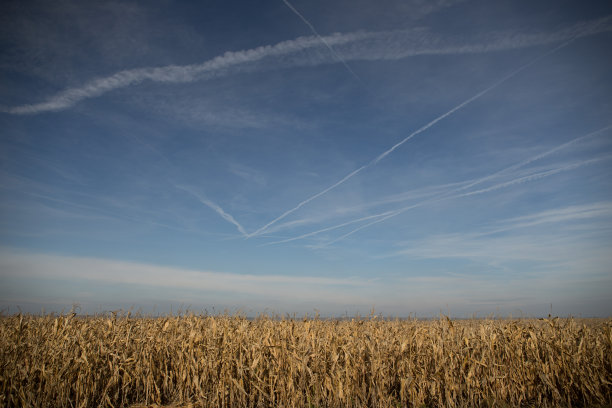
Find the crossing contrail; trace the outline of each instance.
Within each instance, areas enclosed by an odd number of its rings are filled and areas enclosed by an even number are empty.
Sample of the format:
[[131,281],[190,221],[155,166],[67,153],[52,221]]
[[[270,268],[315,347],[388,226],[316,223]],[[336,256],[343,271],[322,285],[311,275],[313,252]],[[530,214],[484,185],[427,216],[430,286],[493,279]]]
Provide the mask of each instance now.
[[188,193],[196,198],[203,204],[210,208],[214,211],[224,219],[235,226],[242,235],[246,237],[248,234],[240,223],[236,221],[234,217],[223,210],[220,206],[199,194],[186,187],[182,186],[175,185],[175,188],[182,190]]
[[[511,185],[509,183],[516,184],[518,180],[526,181],[530,176],[525,176],[510,182],[501,183],[491,187],[473,192],[468,192],[460,194],[455,194],[466,190],[474,186],[496,178],[501,175],[525,166],[533,162],[544,158],[554,153],[571,146],[580,141],[597,135],[608,130],[612,129],[612,125],[608,125],[593,132],[580,136],[546,151],[530,157],[520,162],[480,178],[460,187],[451,189],[434,197],[409,206],[403,207],[398,210],[388,211],[381,213],[359,218],[336,225],[308,233],[295,237],[269,243],[274,244],[283,243],[301,239],[370,219],[374,220],[327,244],[328,245],[346,237],[360,230],[400,214],[411,209],[419,207],[424,205],[449,199],[478,194]],[[574,168],[569,165],[556,172],[564,171]],[[581,165],[588,164],[594,161],[584,161]],[[449,196],[451,193],[456,195]]]
[[295,207],[287,211],[280,216],[270,222],[247,236],[250,237],[248,238],[259,235],[269,228],[271,226],[282,219],[294,212],[306,204],[323,195],[336,187],[352,177],[358,173],[367,166],[363,166],[350,173],[342,179],[337,182],[324,190],[301,202]]
[[99,97],[114,90],[136,85],[147,81],[159,83],[187,83],[225,76],[240,72],[254,72],[272,69],[302,66],[316,66],[332,62],[328,56],[307,52],[323,45],[333,50],[342,47],[342,59],[336,52],[333,60],[342,62],[352,72],[345,61],[363,61],[396,60],[422,55],[443,55],[484,53],[552,44],[567,40],[612,31],[612,16],[606,16],[600,19],[577,23],[554,32],[525,33],[513,31],[502,31],[492,32],[485,41],[462,42],[453,37],[447,37],[421,30],[400,30],[369,32],[364,31],[332,34],[324,37],[319,35],[298,38],[238,51],[229,51],[204,62],[186,65],[172,65],[131,69],[116,72],[107,76],[95,78],[79,86],[65,89],[41,102],[14,106],[0,106],[0,112],[20,115],[65,110],[84,100]]
[[547,151],[529,158],[523,161],[511,166],[498,171],[492,174],[476,180],[475,181],[451,191],[451,193],[462,191],[468,189],[473,186],[497,177],[500,175],[525,166],[535,161],[546,157],[558,151],[566,148],[582,140],[599,134],[608,130],[612,129],[612,125],[609,125],[600,129],[582,136],[578,137]]
[[308,233],[295,237],[285,239],[264,244],[264,246],[277,244],[289,242],[302,239],[319,234],[320,233],[329,231],[333,230],[352,224],[371,219],[376,218],[383,217],[391,214],[396,211],[388,211],[384,213],[367,216],[357,219],[352,220],[344,223],[322,229]]
[[518,68],[496,82],[487,88],[468,99],[463,102],[442,115],[439,116],[430,122],[415,131],[374,159],[368,166],[377,163],[409,140],[428,129],[437,123],[476,100],[480,98],[492,90],[496,88],[519,73],[531,66],[541,59],[549,55],[570,44],[575,39],[573,38],[539,56]]
[[520,184],[550,176],[566,171],[572,170],[583,166],[593,164],[605,160],[612,159],[612,154],[601,157],[582,161],[558,168],[521,177],[502,183],[497,184],[483,189],[468,192],[456,195],[443,197],[429,200],[399,209],[381,218],[376,219],[349,232],[320,246],[327,246],[344,239],[363,229],[401,214],[411,209],[432,203],[485,193],[514,185]]
[[370,167],[376,164],[409,140],[428,129],[440,121],[451,115],[494,89],[545,57],[570,44],[576,38],[571,39],[552,49],[542,54],[516,69],[482,91],[481,91],[428,123],[410,134],[402,140],[391,147],[366,164],[353,171],[329,187],[299,203],[294,207],[284,213],[249,235],[251,237],[259,235],[271,226],[302,207],[306,204],[334,189],[350,179],[365,169]]
[[333,47],[321,36],[315,28],[288,0],[282,0],[289,9],[293,12],[309,27],[312,32],[329,50],[338,61],[342,63],[349,73],[356,79],[361,82],[360,77],[355,73],[341,56],[337,54]]

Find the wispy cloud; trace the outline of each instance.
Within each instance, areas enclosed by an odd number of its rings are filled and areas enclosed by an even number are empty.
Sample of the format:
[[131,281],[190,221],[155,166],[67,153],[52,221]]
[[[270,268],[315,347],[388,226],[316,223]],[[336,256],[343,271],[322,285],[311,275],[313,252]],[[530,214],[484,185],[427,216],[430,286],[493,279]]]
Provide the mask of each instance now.
[[264,173],[258,170],[243,164],[235,162],[228,163],[228,168],[229,172],[251,184],[255,184],[261,186],[265,186],[267,183]]
[[325,38],[320,35],[315,28],[288,0],[283,0],[286,6],[304,22],[309,28],[312,32],[329,50],[332,54],[346,69],[354,78],[361,82],[361,80],[358,75],[354,72],[342,57],[338,55],[332,46],[327,42]]
[[512,230],[535,227],[544,224],[566,223],[596,218],[608,218],[612,219],[612,202],[599,202],[551,209],[531,214],[510,218],[500,221],[493,225],[490,230],[482,232],[483,235],[489,235]]
[[177,96],[169,94],[163,99],[157,98],[153,101],[147,98],[130,101],[139,107],[162,117],[166,117],[172,120],[178,120],[182,124],[192,126],[201,130],[203,126],[217,130],[218,129],[225,131],[248,130],[274,129],[283,128],[299,129],[312,125],[293,115],[281,113],[277,111],[271,111],[251,106],[247,107],[241,106],[244,102],[237,100],[220,100],[218,93],[206,96],[200,95],[195,96],[182,93]]
[[[95,79],[80,87],[66,89],[43,102],[10,107],[1,107],[0,111],[12,114],[32,114],[66,109],[84,100],[100,96],[113,90],[138,84],[147,81],[163,83],[184,83],[213,78],[243,71],[256,71],[301,66],[313,66],[332,63],[336,61],[318,53],[306,52],[321,47],[321,39],[315,35],[241,51],[229,52],[202,63],[187,65],[172,65],[160,67],[150,67],[120,71],[112,75]],[[432,55],[482,53],[552,44],[612,30],[612,15],[603,18],[573,25],[554,32],[540,32],[529,34],[504,31],[487,33],[485,41],[481,39],[461,42],[453,36],[440,36],[424,30],[403,30],[372,32],[356,32],[341,34],[334,34],[322,37],[327,45],[334,48],[343,61],[374,60],[395,60],[420,55]]]
[[[567,266],[575,266],[581,264],[594,272],[605,270],[610,257],[609,253],[606,249],[610,244],[602,241],[597,231],[588,230],[585,234],[577,234],[574,230],[566,228],[572,223],[580,223],[590,219],[608,223],[612,217],[612,202],[598,203],[556,208],[519,217],[510,218],[485,226],[482,230],[474,232],[440,234],[399,244],[403,248],[393,254],[422,259],[460,258],[498,262],[534,261],[556,266],[563,264]],[[531,230],[520,232],[515,230],[543,224],[556,224],[556,228],[548,229],[540,228],[536,231]],[[599,244],[594,244],[590,238],[597,235]],[[499,224],[506,226],[500,229]],[[529,220],[521,222],[516,220]]]
[[175,188],[182,190],[188,193],[199,200],[203,204],[210,208],[218,214],[224,219],[234,225],[243,236],[249,236],[241,224],[230,214],[226,212],[218,205],[200,194],[192,189],[184,186],[176,185],[175,184]]
[[[504,304],[510,301],[508,293],[521,293],[520,299],[514,299],[513,306],[524,308],[531,306],[536,313],[538,300],[544,295],[550,300],[551,285],[538,285],[545,276],[522,275],[520,280],[506,280],[502,290],[495,279],[474,279],[474,275],[453,273],[409,275],[380,280],[351,277],[341,279],[312,276],[255,275],[161,266],[105,259],[51,255],[0,248],[0,277],[11,286],[0,287],[1,306],[29,306],[34,312],[42,306],[53,308],[69,307],[75,301],[80,302],[86,312],[94,312],[109,301],[105,291],[112,287],[112,306],[115,310],[120,305],[143,307],[188,304],[195,308],[227,306],[235,308],[245,304],[251,310],[270,311],[270,307],[279,307],[284,311],[310,312],[314,306],[328,315],[366,313],[375,305],[377,312],[401,316],[416,313],[420,315],[434,315],[447,305],[453,313],[472,313],[485,303]],[[555,255],[554,243],[539,246],[545,253],[538,253],[536,248],[523,254],[522,249],[529,249],[528,245],[518,239],[493,242],[469,238],[460,248],[469,249],[464,255],[470,254],[476,259],[487,262],[497,253],[505,254],[502,248],[512,244],[511,251],[536,260],[548,260]],[[443,255],[444,248],[462,243],[459,236],[438,236],[415,244],[420,248],[429,248],[422,254],[416,252],[414,256],[437,257]],[[567,278],[554,280],[555,289],[567,289]],[[581,277],[581,281],[597,285],[596,274]],[[400,249],[394,256],[413,257],[412,253]],[[581,254],[580,248],[574,247],[566,256]],[[605,262],[610,256],[599,253],[598,263]],[[483,300],[483,293],[490,299],[500,297],[496,302]],[[432,293],[445,296],[443,300],[433,297]],[[44,288],[30,282],[45,282]],[[486,249],[494,250],[487,258]],[[9,289],[17,289],[18,296]],[[567,312],[576,313],[581,312],[575,309]],[[478,246],[481,241],[489,246]]]
[[[65,307],[78,300],[91,313],[110,301],[103,292],[112,287],[114,308],[123,305],[149,306],[169,304],[191,304],[194,308],[227,305],[235,307],[243,303],[261,311],[269,307],[280,307],[285,311],[311,311],[313,306],[334,314],[359,311],[366,312],[375,304],[377,312],[405,316],[409,313],[432,315],[447,305],[453,313],[473,313],[481,303],[503,304],[511,293],[519,293],[521,298],[512,303],[529,313],[541,313],[537,305],[543,297],[550,302],[560,290],[575,293],[574,276],[555,268],[554,279],[545,284],[551,274],[541,267],[533,273],[522,274],[514,279],[506,276],[502,287],[495,276],[488,275],[488,279],[478,279],[476,274],[445,273],[406,275],[383,280],[375,280],[351,277],[343,279],[311,276],[255,275],[161,266],[105,259],[50,255],[0,248],[0,278],[10,286],[0,287],[2,306],[26,306],[30,302],[34,311],[42,305]],[[563,262],[563,266],[581,268],[580,284],[593,286],[589,299],[610,286],[610,278],[597,274],[599,269],[605,269],[610,261],[609,251],[579,245],[573,240],[549,235],[505,237],[495,240],[478,238],[467,234],[449,234],[434,236],[407,244],[392,255],[413,259],[432,259],[456,257],[486,264],[476,273],[489,273],[497,268],[485,265],[520,259],[535,262]],[[568,313],[588,312],[582,309],[568,309]],[[483,300],[483,294],[490,299],[500,299],[494,302]],[[31,282],[46,282],[43,287]],[[67,288],[64,282],[71,282]]]
[[[86,281],[108,284],[122,284],[164,288],[170,290],[188,290],[203,291],[220,295],[231,293],[260,298],[282,298],[286,300],[319,300],[327,302],[334,301],[334,292],[342,293],[338,303],[342,303],[349,296],[353,302],[357,300],[358,293],[372,287],[372,282],[361,278],[340,279],[312,276],[299,276],[242,274],[159,266],[139,263],[93,258],[72,257],[32,253],[7,249],[0,249],[0,277],[5,278]],[[352,291],[358,292],[353,296]]]

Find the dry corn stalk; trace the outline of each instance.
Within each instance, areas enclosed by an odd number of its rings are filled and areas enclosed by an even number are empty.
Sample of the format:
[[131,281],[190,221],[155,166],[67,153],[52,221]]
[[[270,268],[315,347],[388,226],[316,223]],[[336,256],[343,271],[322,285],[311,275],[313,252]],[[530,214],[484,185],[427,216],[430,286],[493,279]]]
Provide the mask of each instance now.
[[259,318],[253,321],[240,316],[189,316],[159,318],[114,316],[77,317],[73,315],[51,316],[18,315],[0,318],[0,407],[124,407],[129,406],[220,407],[365,407],[594,406],[612,403],[612,321],[591,319],[451,320],[447,318],[432,321],[368,319],[339,320]]

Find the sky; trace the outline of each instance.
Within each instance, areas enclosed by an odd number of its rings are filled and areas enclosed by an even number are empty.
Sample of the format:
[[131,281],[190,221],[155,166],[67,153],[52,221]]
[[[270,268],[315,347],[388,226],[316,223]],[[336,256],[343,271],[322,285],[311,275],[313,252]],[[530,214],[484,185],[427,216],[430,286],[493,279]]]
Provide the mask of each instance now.
[[612,5],[609,1],[358,0],[60,1],[2,1],[0,17],[0,305],[2,313],[77,310],[88,314],[128,308],[152,315],[177,311],[349,316],[376,312],[388,316],[530,316],[559,315],[612,316]]

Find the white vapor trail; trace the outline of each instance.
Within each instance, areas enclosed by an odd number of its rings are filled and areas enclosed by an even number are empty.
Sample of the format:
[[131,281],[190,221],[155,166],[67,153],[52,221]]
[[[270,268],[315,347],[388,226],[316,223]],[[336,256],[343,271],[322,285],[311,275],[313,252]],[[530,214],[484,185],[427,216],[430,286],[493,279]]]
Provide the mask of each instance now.
[[507,187],[512,185],[521,184],[530,181],[539,179],[563,172],[571,170],[588,165],[611,159],[612,155],[606,155],[604,156],[581,161],[576,163],[569,164],[565,166],[545,171],[524,176],[505,182],[501,183],[482,189],[464,193],[451,197],[454,198],[464,197],[484,193]]
[[450,193],[453,193],[465,190],[475,185],[484,183],[486,181],[490,180],[510,171],[516,170],[538,160],[542,159],[568,147],[580,141],[599,134],[611,129],[612,129],[612,124],[595,131],[578,137],[549,150],[531,157],[509,167],[507,167],[487,176],[478,179],[466,185],[451,191]]
[[467,184],[442,194],[440,197],[466,190],[474,186],[498,177],[511,171],[513,171],[525,166],[535,161],[542,159],[585,139],[592,137],[609,130],[612,129],[612,124],[594,131],[578,137],[549,150],[534,156],[528,158],[520,162],[483,177],[475,180]]
[[[94,79],[79,87],[69,88],[49,98],[43,102],[10,107],[0,106],[0,112],[12,114],[33,114],[66,109],[84,100],[100,96],[113,90],[149,81],[161,83],[186,83],[223,76],[238,72],[247,71],[251,72],[299,66],[314,66],[332,63],[327,56],[308,52],[322,45],[342,51],[341,61],[377,60],[396,60],[421,55],[440,55],[482,53],[545,45],[596,34],[612,30],[612,16],[607,16],[600,19],[579,23],[551,33],[542,32],[529,34],[503,31],[488,33],[486,41],[467,42],[459,43],[455,36],[442,37],[423,30],[404,30],[369,32],[355,32],[322,36],[299,37],[272,45],[266,45],[251,49],[225,53],[210,60],[197,64],[141,68],[121,71],[109,76]],[[283,60],[269,60],[283,56]],[[335,53],[337,60],[339,54]]]
[[[342,208],[337,208],[334,212],[337,214],[328,213],[323,217],[314,217],[295,220],[276,225],[276,227],[268,229],[262,236],[270,237],[271,232],[295,227],[296,226],[323,222],[324,220],[337,217],[338,213],[347,214],[353,213],[358,211],[361,212],[366,209],[378,207],[389,204],[404,202],[421,199],[428,197],[438,196],[443,193],[449,191],[459,185],[465,185],[470,183],[474,180],[467,180],[462,182],[448,183],[437,185],[433,185],[404,192],[399,194],[382,197],[380,199]],[[303,238],[304,236],[291,238],[279,237],[285,242],[292,241],[296,239]],[[262,244],[265,246],[281,242],[281,241]],[[347,223],[346,225],[358,222],[358,220],[354,220]],[[373,218],[368,216],[361,219],[359,221],[366,219]],[[309,233],[305,236],[315,235],[315,233]],[[331,228],[334,229],[340,227],[338,226]]]
[[[242,51],[228,52],[200,64],[182,65],[183,66],[172,65],[160,67],[150,67],[120,71],[110,76],[94,79],[81,87],[71,88],[59,93],[42,103],[30,104],[8,108],[2,107],[0,111],[13,114],[34,114],[49,111],[56,111],[68,108],[83,100],[99,96],[116,89],[138,84],[146,80],[164,83],[186,83],[218,76],[228,75],[230,69],[257,62],[269,57],[278,57],[314,48],[320,45],[320,40],[315,37],[300,37],[294,40],[283,41],[274,45],[268,45]],[[349,43],[368,36],[366,33],[333,34],[327,38],[328,43],[337,44]],[[303,60],[301,65],[308,65]]]
[[[419,207],[423,205],[441,201],[475,194],[475,192],[469,192],[457,195],[448,196],[451,194],[458,193],[474,186],[496,178],[504,174],[518,169],[568,147],[578,142],[587,138],[592,137],[608,130],[612,129],[612,124],[595,131],[581,136],[580,136],[537,155],[532,156],[520,162],[480,178],[460,187],[449,190],[434,197],[409,206],[403,207],[398,210],[389,211],[364,217],[326,228],[298,236],[270,243],[272,244],[288,242],[305,238],[325,232],[370,219],[375,219],[375,220],[356,229],[333,241],[326,244],[328,245],[346,237],[362,229],[402,213],[411,209]],[[481,193],[495,189],[505,187],[515,183],[519,179],[524,181],[531,176],[525,176],[515,180],[501,184],[481,190],[477,190],[477,193]],[[568,170],[571,168],[564,168],[556,172]],[[592,161],[586,161],[582,164],[590,164]],[[556,173],[546,174],[551,175]]]
[[308,233],[295,237],[285,239],[264,244],[263,246],[265,246],[283,243],[289,242],[306,238],[320,233],[329,231],[333,230],[352,224],[371,219],[382,217],[391,214],[396,211],[388,211],[384,213],[367,216],[340,224],[322,229]]
[[612,155],[608,155],[601,157],[587,160],[550,170],[532,174],[501,183],[482,189],[451,196],[433,199],[398,209],[392,213],[361,226],[333,240],[321,245],[321,247],[327,246],[344,239],[365,228],[401,214],[411,209],[427,204],[475,195],[481,194],[511,186],[543,178],[574,169],[606,160],[612,159]]
[[264,232],[269,227],[297,210],[309,202],[321,196],[347,181],[365,169],[370,167],[376,164],[403,144],[447,117],[488,93],[541,59],[549,55],[566,46],[574,40],[573,38],[542,54],[511,72],[490,86],[471,97],[428,123],[415,131],[385,151],[368,163],[353,171],[343,178],[331,186],[299,203],[293,209],[288,210],[253,233],[249,235],[250,237],[258,235]]
[[468,99],[463,102],[415,131],[374,159],[370,164],[376,164],[399,147],[417,135],[423,132],[442,120],[488,93],[516,75],[529,67],[541,59],[549,55],[566,46],[574,40],[571,39],[539,56],[518,68],[496,82],[487,88]]
[[319,34],[315,28],[288,0],[282,0],[288,8],[298,16],[309,28],[312,32],[329,50],[336,59],[343,64],[343,65],[352,76],[356,79],[361,82],[361,80],[358,75],[354,72],[342,57],[340,57],[330,44]]
[[240,223],[235,220],[233,216],[224,211],[220,206],[206,198],[186,187],[182,186],[175,185],[175,188],[182,190],[188,193],[196,198],[203,204],[209,207],[227,221],[236,226],[236,227],[241,234],[245,237],[249,235],[247,233]]
[[272,225],[294,212],[306,204],[323,195],[336,187],[352,177],[368,166],[364,165],[350,173],[342,179],[337,182],[331,186],[320,192],[301,202],[295,207],[289,210],[282,214],[278,217],[247,236],[250,237],[260,235]]

